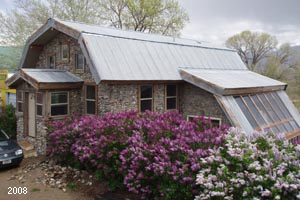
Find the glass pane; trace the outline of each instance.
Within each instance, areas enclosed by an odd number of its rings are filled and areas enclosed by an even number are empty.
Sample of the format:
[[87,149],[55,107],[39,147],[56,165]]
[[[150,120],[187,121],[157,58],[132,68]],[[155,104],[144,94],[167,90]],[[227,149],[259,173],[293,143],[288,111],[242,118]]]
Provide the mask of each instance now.
[[68,59],[68,52],[69,54],[68,50],[69,52],[68,45],[67,44],[63,44],[62,47],[62,59]]
[[281,100],[277,93],[272,93],[274,97],[276,100],[276,101],[279,105],[282,111],[284,112],[285,116],[289,117],[287,118],[292,118],[291,114],[289,112],[286,107]]
[[55,68],[55,56],[49,56],[48,59],[48,68],[53,69]]
[[260,94],[258,95],[266,109],[267,109],[267,111],[270,115],[275,121],[273,122],[278,122],[279,120],[278,116],[276,114],[272,108],[268,101],[265,97],[264,95]]
[[274,126],[274,127],[271,128],[273,134],[274,133],[276,134],[279,133],[279,129]]
[[172,109],[176,109],[176,98],[175,97],[173,98],[167,98],[167,110]]
[[289,122],[287,122],[283,124],[287,127],[288,131],[288,132],[292,132],[293,131],[293,127],[291,126]]
[[272,123],[272,121],[270,117],[263,106],[259,100],[257,96],[251,96],[251,98],[254,102],[255,104],[258,108],[260,113],[268,123]]
[[290,121],[290,123],[292,126],[294,130],[300,129],[299,128],[299,127],[297,123],[293,120],[294,121]]
[[76,54],[76,69],[81,70],[83,69],[84,63],[84,58],[83,54]]
[[39,105],[37,105],[37,115],[42,116],[43,114],[43,106]]
[[68,102],[68,97],[67,93],[52,93],[51,96],[51,104],[66,103]]
[[272,96],[271,93],[267,93],[266,95],[272,106],[274,111],[277,113],[280,119],[280,120],[284,120],[285,118],[285,117],[281,110]]
[[19,101],[23,101],[23,93],[22,92],[18,92],[17,95],[18,102]]
[[284,124],[281,124],[277,127],[279,127],[281,133],[286,133],[286,130],[284,126],[282,125]]
[[96,109],[95,102],[96,101],[87,101],[86,104],[87,104],[86,111],[87,114],[96,114],[96,112],[94,111],[96,111],[95,107]]
[[141,98],[152,98],[152,86],[141,86]]
[[18,106],[18,112],[23,112],[23,103],[20,103],[19,101]]
[[167,96],[177,96],[177,90],[176,87],[177,89],[176,85],[167,85]]
[[147,110],[152,111],[152,100],[141,100],[141,112],[143,112]]
[[86,86],[86,98],[89,99],[95,99],[95,86]]
[[43,93],[39,92],[38,91],[37,95],[36,99],[37,97],[37,102],[35,103],[42,104],[43,104]]
[[247,108],[243,101],[242,101],[241,97],[236,97],[235,99],[242,111],[248,120],[251,125],[254,129],[258,128],[258,125],[256,123],[254,119]]
[[51,116],[66,115],[68,114],[68,106],[66,105],[54,105],[56,106],[51,106]]
[[248,96],[244,96],[246,97],[243,97],[246,102],[246,104],[247,104],[249,108],[252,112],[254,116],[260,125],[261,126],[265,126],[266,124],[264,120],[259,112],[251,100]]

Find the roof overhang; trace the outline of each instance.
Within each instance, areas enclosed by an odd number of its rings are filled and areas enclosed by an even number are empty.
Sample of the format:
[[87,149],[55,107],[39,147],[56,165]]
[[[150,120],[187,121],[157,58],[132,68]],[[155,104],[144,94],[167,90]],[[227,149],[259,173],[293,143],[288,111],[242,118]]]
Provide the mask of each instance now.
[[215,70],[207,69],[207,70],[183,68],[179,70],[180,75],[183,80],[192,84],[207,91],[217,95],[236,95],[247,94],[271,91],[286,90],[287,84],[261,75],[247,70]]
[[84,81],[69,72],[63,70],[49,69],[22,69],[17,72],[11,77],[7,80],[6,79],[6,84],[9,88],[16,89],[18,85],[24,81],[31,85],[34,88],[38,90],[42,90],[65,89],[72,89],[81,88],[83,84]]

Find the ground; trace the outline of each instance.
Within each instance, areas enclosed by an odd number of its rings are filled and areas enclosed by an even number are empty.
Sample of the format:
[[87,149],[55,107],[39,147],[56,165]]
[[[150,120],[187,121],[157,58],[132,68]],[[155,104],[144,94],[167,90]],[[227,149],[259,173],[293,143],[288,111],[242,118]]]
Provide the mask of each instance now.
[[[2,169],[0,172],[0,184],[1,182],[0,191],[0,200],[48,200],[52,199],[59,200],[93,200],[94,198],[86,194],[82,191],[77,191],[73,189],[74,185],[66,185],[65,189],[62,186],[60,190],[57,186],[54,187],[45,183],[47,179],[45,175],[46,173],[42,165],[37,164],[43,162],[44,158],[40,157],[36,158],[29,158],[24,160],[18,168]],[[23,189],[26,187],[27,191],[27,194],[8,194],[9,190],[9,187],[20,187]],[[24,191],[18,190],[23,193]]]

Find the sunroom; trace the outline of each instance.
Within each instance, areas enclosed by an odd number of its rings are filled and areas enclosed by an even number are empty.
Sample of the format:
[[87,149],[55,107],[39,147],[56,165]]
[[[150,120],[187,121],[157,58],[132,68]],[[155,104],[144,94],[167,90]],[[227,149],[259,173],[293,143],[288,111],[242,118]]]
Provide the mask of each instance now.
[[182,78],[186,81],[213,94],[226,115],[232,126],[238,127],[244,130],[250,135],[255,131],[261,131],[272,132],[276,134],[281,133],[285,134],[286,139],[294,140],[300,138],[300,117],[298,112],[288,97],[285,91],[287,86],[287,84],[269,78],[247,70],[203,70],[188,68],[181,68],[179,71]]

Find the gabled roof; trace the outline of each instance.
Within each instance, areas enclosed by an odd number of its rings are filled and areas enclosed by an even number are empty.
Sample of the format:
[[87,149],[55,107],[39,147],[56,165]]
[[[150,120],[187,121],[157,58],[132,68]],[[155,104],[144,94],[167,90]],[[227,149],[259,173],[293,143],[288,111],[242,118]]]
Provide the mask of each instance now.
[[287,84],[253,72],[248,70],[218,70],[196,69],[185,68],[179,70],[182,79],[196,86],[206,90],[214,94],[225,95],[236,95],[248,93],[253,93],[258,92],[282,90],[286,89]]
[[94,79],[98,83],[102,80],[110,80],[119,81],[128,80],[132,81],[147,80],[182,80],[178,72],[178,68],[187,66],[191,66],[198,69],[247,70],[247,69],[236,52],[232,50],[224,48],[219,48],[200,43],[196,41],[184,39],[140,33],[99,27],[94,25],[88,25],[80,23],[68,22],[55,19],[49,19],[47,24],[40,28],[28,41],[25,48],[20,67],[25,68],[33,67],[39,55],[30,46],[36,46],[45,44],[53,38],[60,32],[62,32],[78,40],[84,54],[91,69]]
[[27,82],[28,83],[36,89],[63,89],[80,88],[84,81],[69,72],[64,70],[50,69],[21,69],[16,73],[9,79],[5,82],[10,88],[14,88],[18,85],[23,81]]

